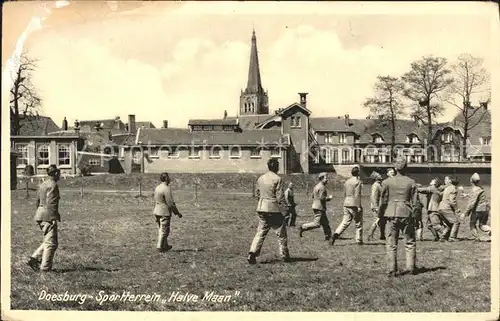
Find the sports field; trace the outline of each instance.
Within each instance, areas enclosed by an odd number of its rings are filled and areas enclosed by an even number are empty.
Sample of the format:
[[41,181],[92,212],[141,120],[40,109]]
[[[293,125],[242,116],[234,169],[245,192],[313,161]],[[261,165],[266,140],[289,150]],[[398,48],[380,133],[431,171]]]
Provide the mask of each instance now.
[[[361,247],[354,243],[354,226],[350,227],[332,249],[324,240],[321,230],[306,232],[301,240],[294,228],[289,229],[289,247],[294,261],[286,264],[278,260],[276,236],[270,231],[257,265],[249,266],[245,259],[256,228],[255,200],[250,195],[226,193],[220,189],[198,191],[198,202],[194,201],[192,191],[175,191],[174,196],[183,215],[183,219],[173,218],[170,241],[174,250],[165,254],[157,253],[155,247],[157,232],[152,212],[152,198],[123,194],[86,193],[82,199],[79,193],[62,189],[60,211],[62,218],[59,235],[60,245],[55,258],[55,273],[39,275],[24,264],[25,259],[41,242],[41,233],[32,220],[35,208],[34,192],[28,200],[23,191],[13,191],[12,196],[12,304],[11,309],[74,310],[192,310],[275,311],[351,311],[418,312],[486,312],[490,310],[490,243],[465,240],[454,243],[432,242],[430,231],[425,231],[425,241],[417,243],[417,263],[422,268],[419,274],[392,279],[386,278],[385,247],[381,242],[367,243]],[[309,197],[300,192],[296,197],[298,204],[298,224],[312,219]],[[335,228],[341,220],[340,191],[335,191],[328,213],[331,227]],[[399,252],[400,269],[404,268],[404,250],[401,243]],[[372,219],[371,214],[365,214],[365,238]],[[458,237],[469,238],[468,228],[463,224]],[[65,292],[69,295],[81,295],[74,301],[64,300]],[[364,196],[364,207],[368,208],[368,197]],[[465,202],[461,198],[459,205],[463,208]],[[367,185],[364,194],[369,195]]]

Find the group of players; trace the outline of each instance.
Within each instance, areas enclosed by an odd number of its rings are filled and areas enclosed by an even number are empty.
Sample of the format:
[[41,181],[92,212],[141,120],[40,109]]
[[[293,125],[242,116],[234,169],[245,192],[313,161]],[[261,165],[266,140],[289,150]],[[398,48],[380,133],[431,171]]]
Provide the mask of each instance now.
[[[470,216],[470,230],[475,240],[481,240],[480,233],[491,235],[491,229],[487,224],[490,208],[486,192],[480,185],[480,178],[477,173],[471,176],[471,191],[468,195],[469,201],[466,209],[459,217],[460,211],[457,206],[458,181],[455,177],[447,176],[442,185],[439,179],[432,180],[429,187],[422,187],[406,175],[407,162],[403,159],[397,159],[384,181],[379,173],[374,172],[371,176],[374,182],[371,189],[370,205],[374,220],[369,230],[368,241],[373,240],[375,231],[379,228],[381,240],[386,240],[389,276],[398,276],[397,263],[397,248],[400,232],[404,235],[406,254],[406,272],[416,274],[416,240],[423,241],[423,225],[422,212],[426,207],[427,217],[427,228],[432,232],[435,241],[456,241],[461,221]],[[258,200],[256,211],[258,215],[258,227],[250,248],[247,260],[249,264],[256,264],[266,237],[270,229],[275,230],[278,238],[280,256],[286,263],[291,261],[288,245],[287,226],[295,226],[296,218],[296,205],[292,183],[285,190],[282,178],[278,175],[279,161],[273,157],[267,163],[269,171],[258,178],[256,185],[255,195]],[[340,236],[354,220],[356,228],[356,244],[363,245],[363,229],[362,184],[359,167],[355,166],[351,172],[352,176],[344,184],[343,219],[333,234],[326,213],[327,205],[334,197],[327,193],[328,174],[324,173],[318,174],[318,182],[312,192],[312,207],[314,218],[311,222],[298,226],[298,233],[301,238],[304,232],[322,227],[325,239],[333,246]],[[37,208],[34,219],[43,234],[43,242],[27,260],[26,264],[36,271],[47,272],[52,271],[53,260],[58,244],[59,201],[60,197],[58,185],[60,170],[53,164],[47,168],[48,179],[39,186],[37,196]],[[158,228],[158,239],[156,247],[159,252],[168,252],[172,247],[168,242],[172,215],[182,216],[174,201],[168,173],[161,173],[160,183],[154,190],[154,204],[153,212]]]
[[[423,209],[426,208],[427,218],[426,225],[433,235],[435,241],[444,241],[453,242],[458,240],[460,222],[469,217],[470,232],[475,240],[482,240],[481,233],[491,236],[491,230],[487,223],[489,216],[490,207],[486,191],[480,185],[480,176],[476,173],[470,177],[471,190],[468,195],[469,201],[465,211],[461,212],[457,205],[458,179],[452,176],[446,176],[443,183],[437,178],[433,179],[428,187],[423,187],[406,175],[407,161],[399,157],[387,173],[387,177],[384,181],[381,174],[375,172],[370,176],[374,182],[371,189],[370,205],[374,220],[369,230],[368,241],[374,240],[374,234],[378,227],[380,231],[380,239],[386,241],[388,272],[389,277],[400,275],[397,265],[397,248],[400,232],[404,237],[406,256],[406,269],[402,274],[415,274],[419,271],[416,266],[416,241],[423,241]],[[270,159],[268,163],[269,172],[259,177],[256,189],[258,200],[257,210],[259,221],[256,234],[251,245],[247,260],[251,265],[256,263],[266,236],[270,229],[274,229],[278,237],[280,255],[285,262],[291,261],[287,241],[287,226],[295,226],[297,214],[292,182],[283,192],[282,179],[278,174],[279,162],[275,159]],[[298,233],[301,238],[304,232],[322,227],[325,239],[333,246],[340,236],[354,220],[356,229],[355,240],[358,245],[363,245],[363,230],[362,183],[359,167],[355,166],[351,170],[352,177],[344,182],[343,218],[336,230],[332,233],[326,211],[327,205],[334,197],[327,193],[328,174],[324,173],[318,174],[318,182],[312,192],[312,208],[314,216],[313,221],[298,226]]]

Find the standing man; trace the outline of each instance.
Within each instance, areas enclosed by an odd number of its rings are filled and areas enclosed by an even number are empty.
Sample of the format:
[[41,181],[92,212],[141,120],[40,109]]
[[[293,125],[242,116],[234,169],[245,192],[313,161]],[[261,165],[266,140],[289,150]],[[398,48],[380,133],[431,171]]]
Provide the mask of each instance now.
[[288,226],[295,226],[297,213],[295,209],[296,205],[294,198],[293,183],[290,182],[287,189],[285,191],[285,198],[287,206],[288,212],[288,221],[287,219]]
[[352,177],[345,182],[344,187],[343,220],[334,233],[331,242],[332,247],[339,237],[349,226],[354,219],[356,228],[356,242],[359,246],[363,244],[363,211],[361,203],[361,198],[362,182],[359,176],[360,170],[358,166],[354,166],[351,171]]
[[271,228],[275,230],[278,238],[280,254],[281,258],[286,262],[290,261],[289,252],[287,242],[287,235],[285,217],[287,213],[286,203],[283,190],[283,185],[281,177],[277,175],[279,168],[279,161],[275,158],[270,158],[267,163],[269,171],[258,178],[256,186],[256,194],[259,198],[258,204],[256,209],[259,219],[259,223],[256,234],[251,245],[248,258],[247,259],[250,264],[257,264],[256,258],[260,255],[263,244],[268,233]]
[[374,181],[371,190],[371,196],[370,200],[371,208],[375,220],[370,229],[368,240],[371,241],[373,240],[375,231],[378,227],[380,231],[380,239],[385,241],[385,220],[381,216],[379,212],[382,188],[381,184],[382,180],[382,176],[377,172],[373,172],[371,177]]
[[172,246],[168,244],[168,238],[170,231],[170,227],[172,214],[176,215],[180,218],[182,218],[182,214],[178,210],[173,198],[172,192],[170,184],[170,179],[168,173],[163,172],[160,176],[161,183],[154,189],[154,197],[155,205],[152,213],[155,215],[158,228],[158,233],[157,250],[161,253],[166,252],[172,248]]
[[395,175],[395,171],[394,168],[388,168],[387,173],[387,177],[393,177]]
[[456,241],[460,225],[460,223],[457,214],[459,211],[457,205],[457,186],[459,182],[457,178],[450,176],[445,176],[445,187],[442,195],[442,199],[437,210],[441,220],[445,225],[444,229],[441,230],[441,241],[447,240],[451,242]]
[[439,236],[438,232],[442,227],[442,223],[438,213],[438,209],[442,198],[442,191],[440,190],[441,184],[440,180],[437,177],[430,182],[430,186],[426,188],[420,187],[417,190],[418,192],[427,196],[427,221],[426,225],[433,235],[435,241],[439,241]]
[[480,239],[478,229],[490,235],[491,235],[491,228],[483,222],[487,222],[489,213],[489,203],[487,199],[486,194],[483,188],[479,185],[480,181],[480,177],[476,172],[471,176],[470,180],[472,187],[471,191],[469,195],[469,202],[467,207],[465,211],[462,215],[462,218],[469,217],[470,215],[470,229],[473,236],[475,240],[479,241]]
[[314,218],[312,222],[303,224],[299,227],[299,237],[302,237],[304,231],[315,229],[322,227],[324,234],[326,242],[331,238],[331,229],[329,225],[329,221],[326,214],[326,203],[330,201],[334,197],[331,195],[327,196],[326,186],[328,182],[327,173],[321,173],[317,176],[319,181],[314,188],[312,194],[313,200],[312,207],[314,214]]
[[57,183],[60,177],[60,171],[57,166],[52,164],[47,169],[48,179],[43,182],[39,187],[37,197],[37,208],[34,219],[43,233],[43,242],[35,251],[26,263],[35,271],[48,272],[52,271],[53,259],[58,246],[58,222],[62,221],[58,210],[60,197],[58,185]]
[[395,175],[384,180],[382,184],[382,193],[381,210],[383,207],[388,229],[388,241],[386,245],[388,264],[389,276],[397,276],[397,250],[399,235],[401,231],[404,235],[405,246],[406,254],[406,263],[407,273],[416,274],[416,248],[414,218],[413,219],[414,209],[414,205],[416,190],[416,184],[414,180],[405,175],[407,165],[406,160],[402,158],[397,158],[395,165]]

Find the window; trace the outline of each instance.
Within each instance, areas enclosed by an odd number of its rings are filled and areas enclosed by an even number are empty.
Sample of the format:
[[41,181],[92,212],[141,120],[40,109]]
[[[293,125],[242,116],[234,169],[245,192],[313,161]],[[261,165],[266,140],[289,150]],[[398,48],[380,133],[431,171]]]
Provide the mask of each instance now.
[[350,155],[349,150],[342,150],[342,162],[349,162],[350,160]]
[[71,145],[69,144],[62,144],[58,145],[58,166],[68,166],[70,165],[71,155]]
[[215,127],[214,125],[214,130],[217,131],[222,131],[222,128],[224,128],[220,125],[216,125]]
[[251,158],[261,158],[261,152],[259,148],[252,148],[251,151]]
[[491,137],[482,137],[481,140],[481,144],[484,145],[491,145]]
[[441,137],[441,140],[446,143],[451,143],[453,140],[453,134],[451,133],[443,133]]
[[215,147],[210,150],[210,158],[218,158],[222,157],[220,155],[220,149]]
[[291,119],[291,127],[301,127],[301,117],[299,116],[292,116]]
[[240,158],[241,156],[241,150],[239,148],[233,147],[230,151],[230,158]]
[[49,144],[43,144],[38,147],[38,151],[37,155],[38,161],[38,166],[48,166],[50,162]]
[[325,148],[327,149],[323,149],[323,157],[325,164],[331,164],[332,162],[332,150],[329,148]]
[[418,137],[418,136],[411,134],[413,135],[408,135],[406,139],[406,142],[409,143],[420,143],[420,141]]
[[210,126],[206,125],[208,126],[203,126],[203,131],[212,131],[213,130],[213,126]]
[[340,144],[344,144],[347,143],[347,135],[345,133],[341,133],[339,136],[339,142]]
[[202,130],[202,126],[194,126],[192,127],[193,131],[201,131]]
[[135,151],[134,153],[133,151],[133,156],[132,160],[133,164],[141,164],[141,151]]
[[101,159],[99,158],[90,158],[88,162],[90,166],[101,166]]
[[231,126],[223,126],[223,130],[226,131],[232,131],[233,129],[233,127]]
[[153,147],[148,150],[149,157],[154,158],[159,158],[159,148]]
[[373,142],[376,143],[383,143],[384,141],[381,135],[376,134],[374,135],[373,136]]
[[180,150],[174,149],[173,148],[167,151],[167,157],[170,158],[178,158],[180,154],[179,151]]
[[277,158],[281,157],[281,150],[278,148],[273,148],[275,149],[271,149],[270,155],[271,157],[275,157]]
[[189,158],[200,158],[200,156],[201,152],[199,148],[192,148],[190,149],[189,150]]
[[20,154],[17,159],[17,166],[24,166],[28,165],[29,153],[28,155],[29,145],[26,143],[22,143],[24,144],[17,144],[15,145],[16,149]]
[[325,143],[333,143],[333,133],[326,133],[325,136]]

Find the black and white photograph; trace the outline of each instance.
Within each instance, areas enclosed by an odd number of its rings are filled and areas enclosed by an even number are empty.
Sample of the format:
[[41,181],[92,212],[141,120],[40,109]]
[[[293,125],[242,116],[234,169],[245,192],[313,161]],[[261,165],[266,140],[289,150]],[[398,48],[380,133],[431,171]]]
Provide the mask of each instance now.
[[[500,12],[497,2],[327,1],[323,2],[193,1],[4,1],[2,8],[2,113],[1,320],[111,319],[124,320],[194,320],[234,318],[375,320],[398,319],[498,320],[499,315],[499,204],[495,200],[492,116],[499,106]],[[204,314],[198,312],[295,312],[291,314]]]

